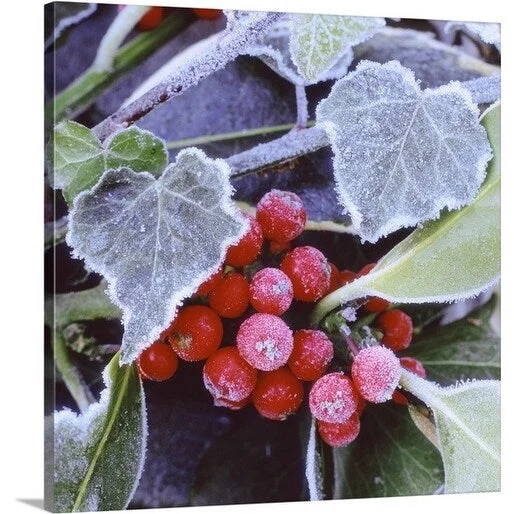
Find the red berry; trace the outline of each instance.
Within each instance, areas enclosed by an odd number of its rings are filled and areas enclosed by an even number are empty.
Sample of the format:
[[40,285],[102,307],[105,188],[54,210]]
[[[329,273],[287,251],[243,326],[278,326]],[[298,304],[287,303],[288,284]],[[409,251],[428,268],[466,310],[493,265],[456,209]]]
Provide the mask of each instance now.
[[222,12],[222,10],[210,9],[192,8],[193,12],[195,13],[197,17],[204,20],[213,21],[217,19],[221,16]]
[[252,263],[260,253],[264,238],[261,227],[255,218],[249,215],[245,215],[249,222],[249,226],[247,231],[239,242],[229,247],[226,256],[226,264],[233,267],[241,267]]
[[303,387],[301,383],[291,372],[286,366],[275,370],[259,374],[255,388],[252,397],[255,407],[260,414],[265,417],[274,420],[284,420],[290,415],[295,413],[299,408],[303,400]]
[[171,326],[167,331],[167,336],[172,347],[179,357],[187,361],[199,361],[207,358],[218,349],[221,343],[223,335],[223,325],[221,320],[217,314],[207,306],[199,305],[192,305],[181,309]]
[[169,345],[160,341],[156,341],[148,348],[142,352],[138,359],[138,368],[142,377],[145,379],[156,381],[162,381],[171,378],[175,373],[178,367],[178,357]]
[[[371,313],[375,313],[382,312],[390,306],[390,301],[377,297],[373,297],[368,300],[363,305],[364,310]],[[364,266],[357,274],[357,278],[368,274],[376,265],[376,263],[371,263]]]
[[361,397],[359,393],[357,396],[358,405],[357,403],[357,405],[356,414],[360,417],[362,414],[367,405],[367,403],[365,399]]
[[265,238],[282,243],[290,241],[301,234],[306,224],[306,212],[302,201],[299,196],[291,192],[273,189],[262,197],[257,206],[256,217],[262,228]]
[[[411,371],[422,378],[426,378],[426,373],[425,369],[420,361],[414,358],[410,357],[400,357],[400,363],[402,367]],[[392,400],[399,404],[406,405],[409,403],[407,397],[399,391],[397,390],[393,393]]]
[[311,381],[316,380],[322,376],[325,372],[334,355],[333,346],[331,341],[324,332],[316,330],[300,330],[294,333],[294,347],[288,362],[288,366],[297,378],[304,381]]
[[292,247],[290,242],[281,243],[274,241],[270,241],[269,244],[269,250],[272,255],[276,255],[290,251]]
[[351,282],[357,278],[357,274],[351,271],[348,270],[344,270],[339,273],[339,280],[340,286],[343,286]]
[[411,317],[403,311],[397,309],[393,309],[380,315],[377,320],[377,325],[379,329],[384,335],[381,343],[395,351],[405,350],[410,344],[412,340],[413,326]]
[[356,390],[351,379],[342,372],[335,372],[323,376],[314,383],[310,392],[309,399],[309,406],[312,414],[316,419],[332,423],[342,423],[349,419],[351,415],[355,413],[358,405],[358,398]]
[[280,270],[276,268],[264,268],[257,272],[254,276],[250,284],[249,292],[250,302],[254,309],[260,312],[272,314],[279,316],[288,310],[293,300],[293,286],[288,276]]
[[217,271],[201,284],[194,295],[197,296],[205,296],[220,282],[223,277],[223,270],[221,266]]
[[205,387],[213,396],[215,405],[219,405],[223,406],[228,402],[232,404],[237,404],[248,398],[251,394],[255,386],[257,379],[257,371],[246,362],[240,355],[236,347],[232,346],[227,346],[219,349],[208,358],[203,369],[203,379]]
[[401,373],[401,368],[399,359],[390,349],[383,346],[372,346],[374,347],[365,348],[360,351],[355,358],[352,364],[351,373],[356,388],[358,392],[365,400],[375,403],[381,403],[391,399],[394,391],[398,385]]
[[356,275],[356,278],[360,278],[362,276],[366,275],[376,267],[376,263],[368,263],[359,270]]
[[327,293],[327,294],[332,292],[339,288],[340,287],[339,276],[339,271],[335,265],[334,263],[328,262],[328,263],[330,270],[329,283],[329,287]]
[[252,366],[263,371],[269,371],[277,369],[285,364],[290,356],[293,348],[293,335],[291,330],[283,320],[274,315],[262,313],[256,313],[245,320],[240,326],[236,338],[237,346],[242,357]]
[[220,316],[227,318],[236,318],[242,316],[246,310],[249,304],[249,285],[245,277],[241,274],[233,272],[224,276],[211,291],[208,298],[210,307]]
[[324,442],[333,447],[340,447],[348,445],[356,439],[360,430],[360,420],[358,414],[355,413],[346,421],[342,423],[330,423],[322,421],[317,421],[318,432]]
[[323,254],[314,247],[306,246],[296,248],[285,256],[281,264],[280,268],[290,279],[293,285],[294,298],[301,301],[308,302],[313,302],[321,298],[327,293],[330,283],[330,268],[327,260]]
[[249,397],[244,399],[240,401],[236,402],[231,401],[224,398],[219,398],[214,400],[214,405],[218,407],[224,407],[229,408],[233,410],[239,410],[250,403],[251,401],[251,396]]
[[139,21],[137,24],[137,29],[141,31],[146,31],[151,30],[157,28],[160,24],[164,16],[164,7],[151,7],[146,13]]

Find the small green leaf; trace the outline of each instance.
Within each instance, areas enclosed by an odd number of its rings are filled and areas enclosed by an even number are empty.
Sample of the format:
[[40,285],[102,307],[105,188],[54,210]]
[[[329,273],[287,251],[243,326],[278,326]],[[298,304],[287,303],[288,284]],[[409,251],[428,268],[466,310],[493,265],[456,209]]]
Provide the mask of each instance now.
[[497,491],[500,489],[500,382],[492,380],[480,380],[464,383],[456,386],[443,388],[425,380],[410,372],[404,371],[400,382],[402,386],[423,401],[432,411],[436,429],[437,445],[442,455],[445,474],[445,493],[455,493]]
[[52,187],[62,189],[67,201],[70,205],[77,194],[94,186],[105,170],[127,166],[137,172],[146,171],[159,176],[166,166],[168,159],[165,143],[150,132],[133,127],[116,133],[102,144],[91,130],[73,121],[63,121],[56,126],[48,147],[48,157],[51,165],[49,177]]
[[346,447],[333,450],[335,479],[335,498],[354,498],[404,496],[436,493],[444,481],[441,458],[436,448],[415,428],[405,407],[389,403],[381,405],[368,405],[361,419],[361,430],[357,439]]
[[313,322],[318,323],[324,315],[344,302],[366,296],[379,296],[395,302],[411,303],[446,302],[474,296],[498,281],[500,272],[500,150],[499,145],[500,109],[499,105],[487,111],[482,120],[495,155],[489,164],[487,176],[473,202],[469,205],[457,211],[445,212],[438,220],[429,222],[412,233],[389,252],[368,275],[360,278],[325,297],[316,307],[313,314]]
[[104,376],[106,387],[102,394],[99,402],[94,404],[81,416],[67,409],[54,414],[54,430],[52,434],[54,438],[54,512],[120,510],[126,508],[138,484],[142,471],[146,447],[147,430],[145,401],[141,380],[134,366],[119,366],[119,359],[117,354],[105,369]]

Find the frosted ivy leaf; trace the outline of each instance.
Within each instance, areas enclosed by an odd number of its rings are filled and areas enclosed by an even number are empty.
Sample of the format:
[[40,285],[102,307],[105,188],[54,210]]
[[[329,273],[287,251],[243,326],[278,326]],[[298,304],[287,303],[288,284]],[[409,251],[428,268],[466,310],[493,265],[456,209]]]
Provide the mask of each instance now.
[[292,20],[290,46],[291,59],[295,64],[300,74],[309,83],[315,82],[332,68],[339,59],[353,46],[369,38],[377,29],[385,24],[385,20],[381,18],[354,17],[314,14],[294,14]]
[[463,29],[468,32],[479,37],[484,43],[495,45],[499,50],[501,46],[500,33],[500,23],[470,22],[448,22],[444,28],[445,31],[450,33],[456,30]]
[[486,132],[479,122],[477,106],[472,103],[469,93],[456,82],[434,89],[421,90],[412,72],[394,61],[382,65],[365,61],[360,63],[356,70],[337,82],[328,97],[319,103],[317,110],[317,121],[327,132],[334,155],[334,174],[340,201],[351,216],[355,228],[363,240],[374,241],[402,227],[412,226],[436,217],[443,208],[455,209],[471,202],[485,176],[486,165],[492,155]]
[[92,190],[79,195],[70,214],[67,241],[74,250],[74,255],[83,259],[88,267],[104,276],[109,282],[109,293],[113,301],[122,309],[124,330],[120,362],[130,363],[168,327],[183,299],[194,293],[200,284],[215,272],[222,262],[227,248],[243,236],[247,223],[233,206],[230,199],[232,191],[229,181],[230,170],[225,161],[208,159],[199,149],[191,148],[178,153],[176,162],[170,165],[158,180],[148,173],[136,173],[126,167],[107,171]]

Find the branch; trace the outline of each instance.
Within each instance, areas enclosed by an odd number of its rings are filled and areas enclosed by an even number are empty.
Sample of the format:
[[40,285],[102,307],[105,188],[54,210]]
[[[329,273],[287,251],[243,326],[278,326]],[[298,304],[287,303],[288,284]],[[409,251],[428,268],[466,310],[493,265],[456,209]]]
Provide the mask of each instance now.
[[239,20],[237,26],[231,29],[225,29],[218,38],[205,53],[191,60],[161,83],[127,106],[122,108],[99,124],[94,129],[95,134],[102,140],[121,127],[129,126],[159,105],[180,94],[214,72],[224,68],[230,62],[243,53],[246,47],[256,42],[263,32],[285,15],[281,13],[265,13],[258,15],[249,15]]

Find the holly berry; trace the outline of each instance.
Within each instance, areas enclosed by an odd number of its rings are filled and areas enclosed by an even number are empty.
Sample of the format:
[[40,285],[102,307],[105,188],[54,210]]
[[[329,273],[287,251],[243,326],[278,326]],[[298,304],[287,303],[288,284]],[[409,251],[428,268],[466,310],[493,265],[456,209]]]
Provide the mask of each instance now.
[[269,251],[272,255],[276,255],[290,251],[292,247],[290,242],[289,241],[287,242],[281,243],[274,241],[270,241],[269,244]]
[[221,320],[217,314],[209,307],[201,305],[193,305],[182,308],[166,334],[173,349],[181,359],[188,361],[199,361],[207,358],[217,350],[221,343],[223,335],[223,325]]
[[339,275],[339,271],[335,265],[334,263],[328,262],[328,265],[330,269],[329,282],[329,287],[327,293],[327,294],[332,292],[339,288],[340,286]]
[[217,19],[221,16],[222,12],[222,10],[213,9],[209,9],[193,8],[193,11],[198,18],[209,21],[213,21]]
[[220,407],[224,407],[228,408],[232,410],[239,410],[247,405],[251,402],[251,396],[249,397],[244,399],[236,402],[228,400],[224,398],[219,398],[215,400],[215,406]]
[[269,371],[277,369],[285,364],[289,358],[293,349],[293,333],[284,321],[278,317],[274,315],[263,313],[256,313],[245,320],[240,326],[236,337],[237,347],[242,357],[252,366],[263,371]]
[[150,347],[144,350],[139,357],[137,362],[139,371],[142,378],[155,381],[162,381],[171,378],[175,373],[178,367],[178,357],[169,345],[160,341],[153,343]]
[[228,248],[226,256],[226,264],[233,267],[241,267],[252,263],[260,253],[264,238],[261,227],[255,218],[249,215],[245,215],[249,222],[249,226],[247,231],[241,239],[241,240]]
[[242,316],[246,310],[249,304],[249,284],[245,277],[241,274],[233,272],[224,276],[210,292],[208,298],[210,307],[220,316],[226,318],[236,318]]
[[257,272],[254,276],[250,284],[249,293],[250,302],[254,309],[259,312],[273,314],[278,316],[287,311],[291,304],[293,299],[293,286],[288,276],[283,272],[276,268],[264,268]]
[[292,353],[288,361],[288,366],[297,378],[304,381],[311,381],[316,380],[322,376],[325,372],[334,355],[333,346],[331,341],[324,332],[316,330],[300,330],[294,333],[294,344]]
[[158,27],[162,21],[164,16],[164,7],[151,7],[139,21],[137,24],[137,29],[141,31],[146,31],[154,29]]
[[[371,297],[363,306],[364,310],[371,313],[375,313],[382,312],[390,306],[390,302],[384,299],[377,297]],[[357,274],[357,278],[368,274],[376,265],[376,263],[371,263],[364,266]]]
[[223,270],[221,266],[217,271],[201,284],[197,290],[194,296],[205,296],[220,282],[223,277]]
[[348,420],[342,423],[330,423],[318,420],[317,423],[318,431],[320,436],[324,442],[333,447],[340,447],[348,445],[356,439],[360,431],[360,420],[358,414],[354,413]]
[[295,413],[299,408],[303,400],[304,391],[301,383],[291,372],[286,366],[275,370],[259,374],[252,398],[256,410],[264,417],[274,420],[284,420],[290,415]]
[[306,212],[302,200],[295,193],[273,189],[262,197],[257,206],[256,217],[262,228],[264,235],[267,239],[281,243],[285,243],[295,238],[301,234],[306,224]]
[[323,254],[315,248],[310,246],[304,246],[296,248],[285,256],[281,264],[280,268],[290,279],[293,285],[294,298],[301,301],[308,302],[313,302],[321,298],[327,293],[330,283],[330,268],[327,260]]
[[380,315],[377,320],[377,326],[384,335],[381,343],[395,351],[405,350],[410,344],[412,340],[413,330],[412,318],[404,312],[398,309],[393,309]]
[[339,279],[340,287],[345,285],[351,282],[357,278],[357,274],[349,270],[341,270],[339,274]]
[[357,392],[350,377],[341,372],[335,372],[323,376],[314,383],[311,389],[309,397],[309,405],[312,415],[318,420],[325,421],[331,423],[342,423],[349,419],[351,415],[355,413],[358,405],[358,399]]
[[256,384],[257,378],[257,371],[244,360],[240,355],[236,347],[232,346],[227,346],[219,349],[208,358],[203,369],[203,379],[205,387],[212,395],[216,406],[226,406],[227,402],[233,405],[236,405],[249,398]]
[[356,355],[352,364],[351,373],[355,387],[358,392],[365,400],[375,403],[381,403],[391,399],[394,391],[399,383],[401,372],[401,367],[399,359],[390,349],[383,346],[372,346],[374,347],[364,348]]
[[[415,358],[409,357],[400,357],[400,363],[402,367],[411,371],[422,378],[426,378],[426,371],[421,362]],[[406,405],[409,403],[407,397],[402,393],[397,390],[393,393],[392,400],[396,403]]]

